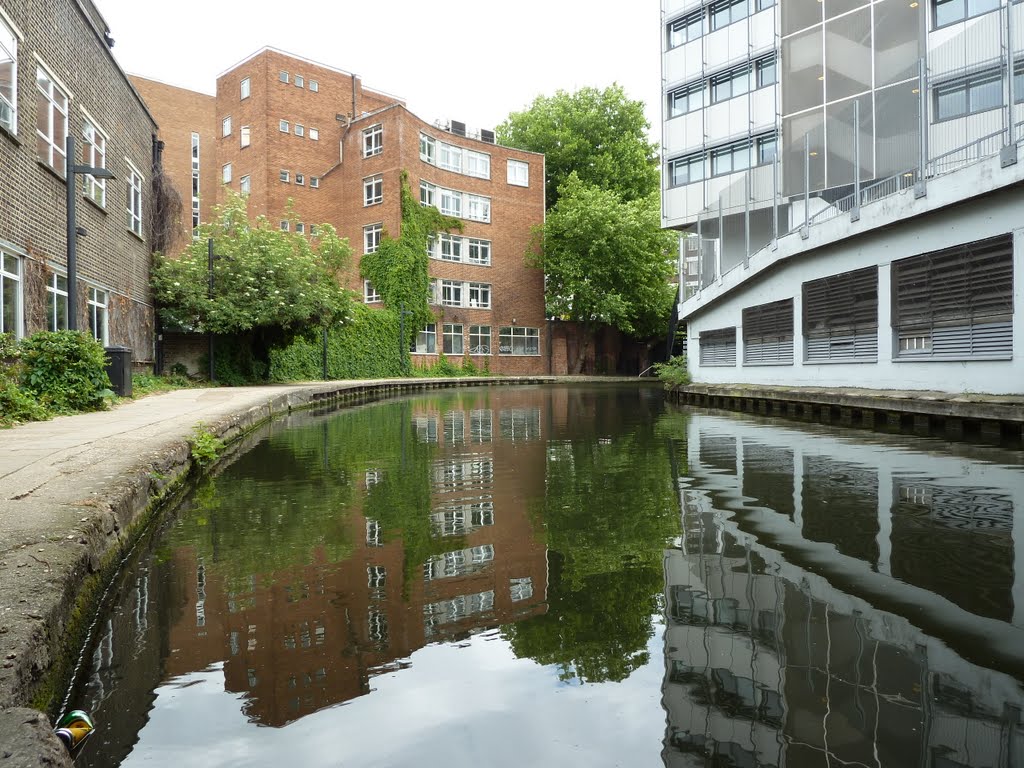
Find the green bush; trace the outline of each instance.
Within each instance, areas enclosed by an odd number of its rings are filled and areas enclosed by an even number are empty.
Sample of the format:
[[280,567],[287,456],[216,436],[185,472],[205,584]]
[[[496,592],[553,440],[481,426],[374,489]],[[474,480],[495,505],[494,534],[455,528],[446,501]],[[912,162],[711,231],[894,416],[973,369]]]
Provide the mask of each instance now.
[[0,426],[11,426],[16,423],[31,421],[40,421],[50,419],[53,414],[31,396],[20,388],[13,378],[3,375],[0,379]]
[[684,354],[670,358],[666,363],[657,363],[653,366],[655,373],[661,381],[672,387],[689,385],[692,380],[687,365],[687,359]]
[[43,406],[57,413],[100,410],[106,407],[107,398],[113,395],[105,368],[106,364],[103,346],[89,335],[78,331],[38,332],[20,343],[22,367],[20,377],[21,388]]

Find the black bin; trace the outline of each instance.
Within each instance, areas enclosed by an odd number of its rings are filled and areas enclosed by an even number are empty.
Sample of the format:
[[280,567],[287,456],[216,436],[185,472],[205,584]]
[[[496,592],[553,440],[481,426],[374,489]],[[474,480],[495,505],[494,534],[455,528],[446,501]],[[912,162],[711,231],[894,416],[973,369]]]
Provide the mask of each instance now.
[[104,347],[107,359],[106,371],[110,380],[113,391],[120,397],[130,397],[132,393],[132,352],[131,348],[116,346],[111,347]]

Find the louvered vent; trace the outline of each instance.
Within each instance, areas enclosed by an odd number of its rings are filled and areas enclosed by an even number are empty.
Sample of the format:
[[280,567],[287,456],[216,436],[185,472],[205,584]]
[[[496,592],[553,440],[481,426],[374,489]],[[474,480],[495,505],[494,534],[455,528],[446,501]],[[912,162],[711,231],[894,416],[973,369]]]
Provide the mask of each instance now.
[[743,310],[744,365],[789,365],[793,363],[793,299],[779,301],[747,308]]
[[736,327],[730,327],[701,332],[699,336],[700,366],[736,366]]
[[896,339],[895,356],[899,359],[1006,359],[1012,356],[1013,282],[1013,243],[1011,234],[997,237],[892,262],[893,322]]
[[878,338],[878,271],[876,266],[803,283],[803,328],[805,344],[805,358],[807,362],[838,361],[877,362]]

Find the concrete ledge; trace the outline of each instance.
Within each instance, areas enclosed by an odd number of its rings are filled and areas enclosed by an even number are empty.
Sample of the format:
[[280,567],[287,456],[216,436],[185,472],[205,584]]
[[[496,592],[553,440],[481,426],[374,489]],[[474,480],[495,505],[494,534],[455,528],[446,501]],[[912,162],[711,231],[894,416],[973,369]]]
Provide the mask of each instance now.
[[50,753],[54,742],[47,719],[17,707],[54,708],[55,698],[69,678],[74,653],[84,640],[106,585],[118,570],[122,556],[140,535],[149,519],[171,501],[195,469],[188,442],[196,425],[229,443],[275,416],[296,410],[339,403],[360,402],[410,392],[455,387],[537,385],[583,378],[527,377],[345,381],[298,385],[178,390],[122,404],[110,411],[61,417],[0,432],[0,669],[0,766],[65,765]]

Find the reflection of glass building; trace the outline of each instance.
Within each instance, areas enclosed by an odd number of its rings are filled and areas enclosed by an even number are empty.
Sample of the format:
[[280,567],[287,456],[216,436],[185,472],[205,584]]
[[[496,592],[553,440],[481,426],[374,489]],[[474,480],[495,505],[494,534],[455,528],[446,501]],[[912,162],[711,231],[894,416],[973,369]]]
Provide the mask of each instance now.
[[[689,358],[694,377],[704,382],[851,385],[870,377],[873,387],[1019,392],[1024,378],[1020,322],[1013,310],[1013,277],[1021,272],[1021,245],[1013,243],[1024,180],[1024,164],[1016,161],[1024,140],[1024,5],[999,0],[662,0],[663,52],[663,226],[681,231],[680,278],[686,287],[679,312],[688,327]],[[982,197],[999,190],[1004,207]]]
[[[859,446],[820,434],[695,415],[690,425],[689,476],[681,484],[684,532],[678,547],[666,552],[666,670],[662,693],[668,720],[664,754],[666,766],[702,764],[748,766],[915,765],[940,767],[1014,765],[1024,760],[1024,688],[1017,679],[970,662],[964,656],[1021,672],[1024,625],[1024,533],[1013,530],[1013,518],[1024,514],[1024,487],[1019,470],[900,450],[894,441]],[[955,481],[941,479],[953,465],[961,469]]]

